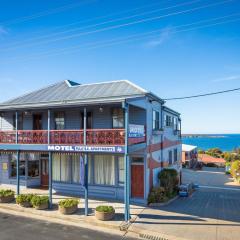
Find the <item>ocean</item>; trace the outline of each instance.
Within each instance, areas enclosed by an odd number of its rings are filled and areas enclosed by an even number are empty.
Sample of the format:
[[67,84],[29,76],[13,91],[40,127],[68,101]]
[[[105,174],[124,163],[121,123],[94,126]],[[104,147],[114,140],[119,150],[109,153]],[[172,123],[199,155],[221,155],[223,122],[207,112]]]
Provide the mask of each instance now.
[[194,138],[184,137],[183,135],[182,140],[182,141],[184,144],[188,144],[198,146],[199,149],[208,150],[206,149],[213,148],[219,148],[223,151],[230,151],[237,147],[240,147],[240,134],[210,134],[208,135]]

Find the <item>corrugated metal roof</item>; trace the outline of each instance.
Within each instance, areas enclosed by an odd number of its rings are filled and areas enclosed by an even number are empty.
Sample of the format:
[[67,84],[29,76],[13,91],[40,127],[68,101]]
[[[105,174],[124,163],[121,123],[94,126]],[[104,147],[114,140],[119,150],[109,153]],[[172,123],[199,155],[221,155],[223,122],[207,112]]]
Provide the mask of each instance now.
[[60,82],[55,84],[36,91],[31,92],[22,96],[9,100],[0,104],[0,108],[4,106],[23,105],[30,105],[45,103],[51,103],[73,101],[83,101],[96,99],[121,98],[129,97],[134,96],[140,96],[148,94],[148,92],[127,80],[121,80],[117,81],[107,82],[88,84],[80,84],[67,80]]

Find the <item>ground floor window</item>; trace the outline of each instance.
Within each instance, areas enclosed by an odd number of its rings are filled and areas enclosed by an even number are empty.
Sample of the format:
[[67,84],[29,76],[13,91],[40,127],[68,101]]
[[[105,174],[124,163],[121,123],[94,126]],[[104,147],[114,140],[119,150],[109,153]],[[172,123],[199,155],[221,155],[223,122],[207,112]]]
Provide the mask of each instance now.
[[[124,157],[105,154],[87,154],[88,162],[88,183],[98,185],[109,185],[111,186],[116,184],[120,185],[124,185]],[[80,157],[84,157],[79,154],[53,154],[53,181],[72,183],[76,183],[76,184],[80,183],[81,174],[80,167]]]
[[124,171],[125,173],[124,169],[125,171],[124,166],[124,157],[118,157],[118,184],[122,186],[123,185],[124,185],[125,176]]
[[115,163],[114,156],[112,155],[95,155],[94,158],[94,182],[95,184],[110,185],[115,185]]
[[[26,176],[26,172],[28,177],[38,177],[39,175],[39,156],[38,154],[26,153],[20,153],[19,170],[19,176]],[[10,176],[12,177],[16,177],[17,173],[17,154],[9,154],[10,168]]]

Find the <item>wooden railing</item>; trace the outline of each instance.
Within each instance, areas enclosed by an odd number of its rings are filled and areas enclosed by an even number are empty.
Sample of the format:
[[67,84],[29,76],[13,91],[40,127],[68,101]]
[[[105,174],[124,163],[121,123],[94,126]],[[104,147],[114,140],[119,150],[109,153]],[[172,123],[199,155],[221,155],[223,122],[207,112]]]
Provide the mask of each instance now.
[[[87,145],[124,145],[125,141],[125,129],[87,129],[86,134]],[[66,144],[79,145],[84,145],[84,130],[50,130],[50,144],[55,144],[62,145]],[[18,138],[18,144],[48,144],[48,130],[20,130],[17,132]],[[16,144],[16,131],[0,131],[0,144]]]

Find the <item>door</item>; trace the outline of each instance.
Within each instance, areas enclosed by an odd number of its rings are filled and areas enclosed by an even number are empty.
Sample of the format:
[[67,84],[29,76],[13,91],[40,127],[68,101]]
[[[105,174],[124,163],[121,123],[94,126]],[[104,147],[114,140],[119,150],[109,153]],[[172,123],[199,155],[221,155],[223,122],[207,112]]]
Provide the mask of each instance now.
[[40,114],[33,114],[33,130],[42,130],[42,115]]
[[131,167],[131,197],[134,198],[144,198],[144,165],[142,164],[132,164]]
[[41,159],[41,186],[46,187],[49,185],[49,168],[48,159]]

